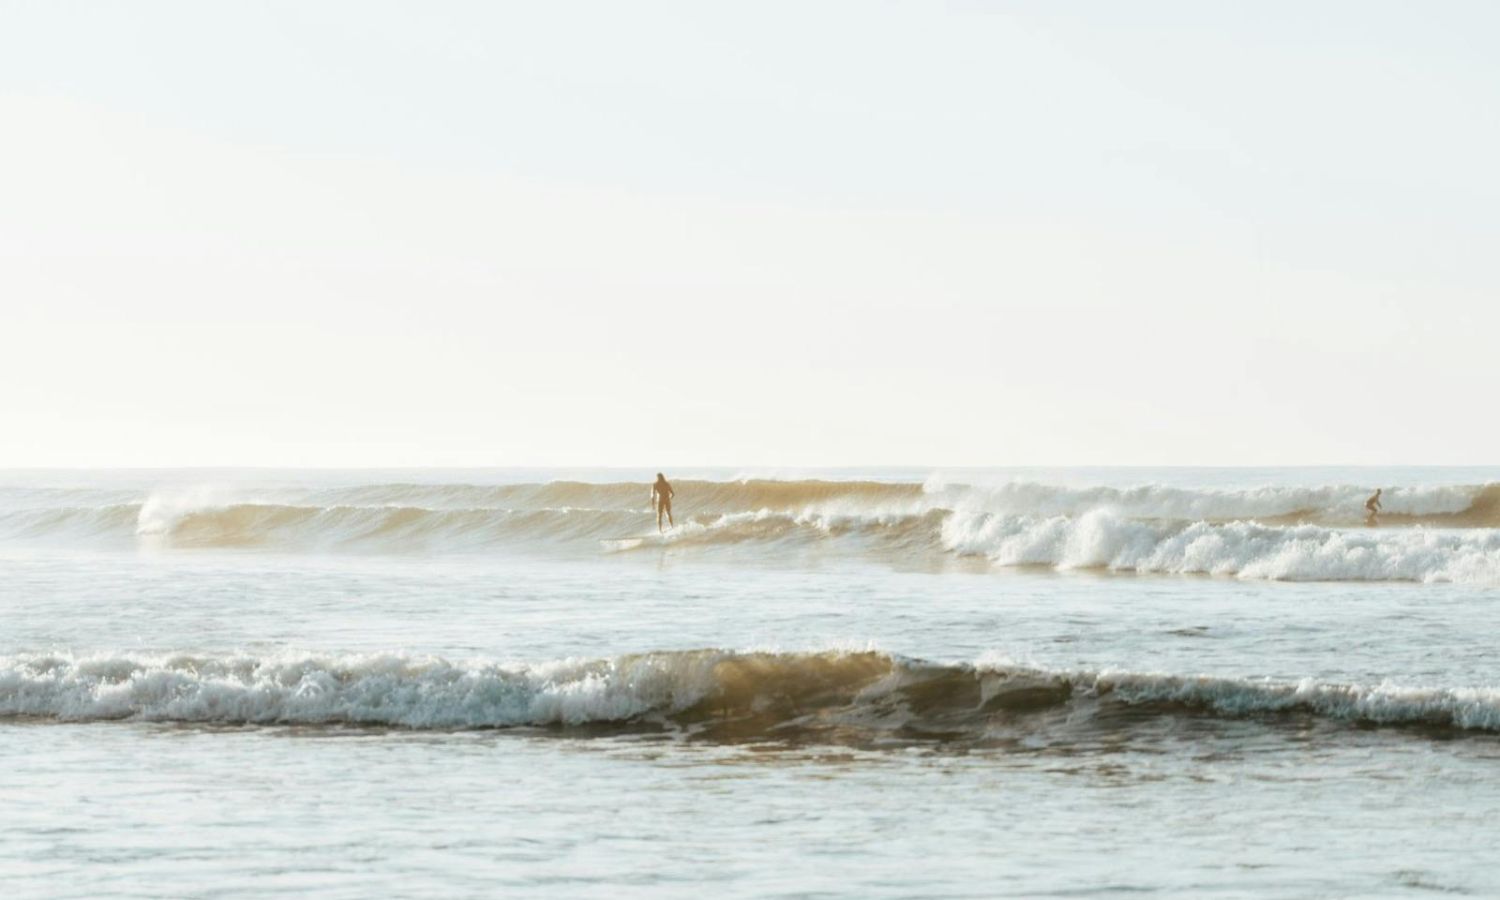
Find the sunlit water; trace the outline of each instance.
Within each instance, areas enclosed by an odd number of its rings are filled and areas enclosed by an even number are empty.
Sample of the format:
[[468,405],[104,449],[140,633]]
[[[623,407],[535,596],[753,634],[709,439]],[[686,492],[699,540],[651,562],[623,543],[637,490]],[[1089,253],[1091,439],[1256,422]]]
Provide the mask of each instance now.
[[[154,535],[26,526],[0,545],[1,656],[0,861],[8,896],[221,896],[316,892],[325,896],[1037,896],[1145,892],[1168,895],[1397,896],[1435,891],[1500,894],[1500,736],[1484,715],[1500,680],[1491,615],[1500,587],[1483,581],[1299,581],[1009,565],[935,545],[896,554],[878,530],[815,541],[747,535],[725,543],[666,542],[613,553],[593,535],[528,542],[506,535],[454,549],[285,538],[186,546],[177,531]],[[510,722],[510,695],[410,694],[405,665],[548,666],[708,648],[781,660],[872,658],[1028,672],[1208,676],[1246,692],[1263,682],[1440,692],[1443,714],[1344,706],[1069,702],[994,712],[943,706],[942,715],[895,722],[868,712],[723,729],[793,689],[779,682],[743,709],[681,720],[657,710],[611,714],[593,694],[556,717]],[[1297,484],[1489,484],[1495,472],[1317,471],[1275,473],[1066,473],[1028,478],[1121,485],[1186,483],[1214,490]],[[69,504],[105,506],[208,480],[193,473],[119,476],[21,473],[8,479],[12,509],[51,509],[34,490],[77,489]],[[218,706],[204,699],[207,662],[267,660],[318,675],[239,685]],[[384,666],[382,706],[353,714],[325,699],[367,666]],[[422,482],[538,481],[536,473],[423,473]],[[301,487],[401,481],[345,473],[284,476]],[[464,721],[410,724],[439,699]],[[90,662],[124,669],[63,689]],[[859,681],[837,708],[860,706],[874,688]],[[679,487],[678,515],[693,517],[693,496]],[[570,704],[595,682],[567,682]]]

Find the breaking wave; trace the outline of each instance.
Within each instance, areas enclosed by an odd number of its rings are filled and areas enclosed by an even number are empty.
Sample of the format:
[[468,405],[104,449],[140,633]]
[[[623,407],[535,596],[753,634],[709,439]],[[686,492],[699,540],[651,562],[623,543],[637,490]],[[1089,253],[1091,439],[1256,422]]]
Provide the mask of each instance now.
[[987,740],[1032,733],[1125,728],[1163,716],[1197,715],[1218,718],[1308,717],[1327,722],[1500,732],[1500,689],[1284,681],[1121,671],[1063,671],[992,663],[939,665],[871,651],[786,653],[697,650],[527,664],[390,655],[334,656],[72,656],[39,654],[0,658],[0,716],[66,721],[112,720],[240,725],[345,725],[437,729],[605,726],[664,731],[711,740],[771,739],[870,742],[892,739]]
[[572,482],[498,485],[386,483],[302,489],[197,487],[130,496],[126,491],[0,490],[0,541],[53,541],[175,548],[265,548],[294,551],[461,552],[522,545],[585,553],[734,548],[743,554],[785,555],[788,551],[863,554],[898,564],[924,565],[961,557],[995,564],[1147,573],[1204,574],[1283,580],[1392,580],[1500,584],[1500,485],[1401,487],[1386,490],[1378,528],[1364,527],[1365,485],[1208,490],[1152,485],[1132,487],[1074,487],[1019,481],[992,487],[864,481],[681,481],[676,484],[678,527],[658,536],[645,485]]
[[1273,526],[1247,521],[1218,524],[1125,520],[1107,511],[1097,510],[1078,517],[1035,518],[984,514],[946,518],[942,527],[944,546],[957,554],[982,556],[1001,566],[1043,565],[1063,569],[1098,569],[1144,573],[1205,574],[1292,581],[1390,581],[1500,583],[1500,529],[1444,530],[1425,528],[1341,529],[1314,525]]

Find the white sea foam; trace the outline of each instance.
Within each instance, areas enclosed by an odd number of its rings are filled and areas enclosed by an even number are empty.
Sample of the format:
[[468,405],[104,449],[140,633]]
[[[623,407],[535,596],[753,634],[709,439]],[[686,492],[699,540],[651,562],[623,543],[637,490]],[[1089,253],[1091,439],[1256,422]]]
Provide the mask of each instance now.
[[953,514],[942,523],[943,546],[957,554],[985,556],[1000,566],[1044,565],[1067,569],[1100,568],[1111,570],[1162,573],[1198,573],[1281,580],[1402,580],[1428,582],[1500,583],[1500,529],[1338,529],[1313,525],[1273,526],[1241,521],[1222,524],[1158,522],[1128,519],[1106,510],[1094,510],[1078,517],[1056,516],[1046,518],[985,513]]
[[1284,712],[1304,712],[1330,719],[1388,724],[1432,724],[1487,731],[1500,730],[1500,689],[1489,687],[1411,687],[1387,682],[1373,685],[1319,683],[1311,679],[1287,682],[1209,677],[1106,671],[1084,679],[1096,694],[1111,694],[1130,703],[1180,703],[1231,716]]
[[419,728],[448,728],[567,724],[631,719],[654,711],[668,712],[696,702],[712,685],[703,668],[712,666],[713,656],[678,654],[586,661],[563,660],[532,666],[394,655],[253,657],[245,656],[105,656],[77,658],[47,655],[0,658],[0,715],[80,720],[138,719],[150,721],[385,724]]

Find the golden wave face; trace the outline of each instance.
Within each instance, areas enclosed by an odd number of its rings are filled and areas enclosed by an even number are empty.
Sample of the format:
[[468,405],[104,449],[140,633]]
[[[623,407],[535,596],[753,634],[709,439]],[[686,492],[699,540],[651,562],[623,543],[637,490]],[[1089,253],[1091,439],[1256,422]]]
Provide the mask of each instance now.
[[[650,486],[638,483],[593,483],[558,481],[549,483],[492,486],[399,484],[369,486],[323,492],[331,505],[407,505],[437,507],[536,509],[575,508],[620,510],[649,506]],[[700,511],[717,513],[761,510],[794,510],[818,503],[841,502],[875,504],[922,499],[922,485],[863,481],[793,481],[753,480],[729,482],[682,480],[671,483],[679,496]]]

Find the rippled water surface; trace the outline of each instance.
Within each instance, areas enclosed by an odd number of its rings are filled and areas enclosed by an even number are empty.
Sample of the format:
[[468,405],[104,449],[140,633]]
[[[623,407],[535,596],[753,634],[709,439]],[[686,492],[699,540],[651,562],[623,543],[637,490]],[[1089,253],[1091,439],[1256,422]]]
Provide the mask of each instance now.
[[[473,512],[430,533],[342,508],[442,510],[445,485],[545,483],[533,473],[373,478],[355,473],[241,476],[19,473],[1,485],[0,617],[0,863],[9,896],[217,896],[315,892],[329,896],[702,896],[1106,896],[1127,891],[1180,896],[1388,896],[1500,892],[1500,665],[1494,652],[1486,522],[1389,524],[1407,544],[1461,532],[1466,578],[1305,580],[1252,574],[1143,574],[1117,565],[1022,564],[944,541],[944,525],[965,513],[947,485],[905,473],[859,473],[860,479],[908,484],[901,500],[800,495],[744,510],[730,487],[704,513],[681,481],[677,512],[715,536],[614,548],[591,530],[536,517],[542,538]],[[1035,520],[1082,541],[1084,518],[1108,515],[1137,540],[1173,540],[1192,524],[1161,525],[1162,516],[1210,511],[1195,558],[1245,531],[1233,559],[1271,552],[1289,568],[1341,551],[1335,571],[1377,573],[1365,556],[1398,546],[1340,518],[1369,484],[1411,485],[1412,516],[1455,516],[1482,500],[1492,472],[1311,471],[1243,473],[1033,473],[973,515]],[[620,506],[593,488],[583,492],[636,537],[648,517],[622,488]],[[1284,497],[1327,504],[1296,522],[1275,520]],[[1460,572],[1443,549],[1418,561]],[[425,495],[382,496],[416,481]],[[718,521],[747,513],[758,530]]]

